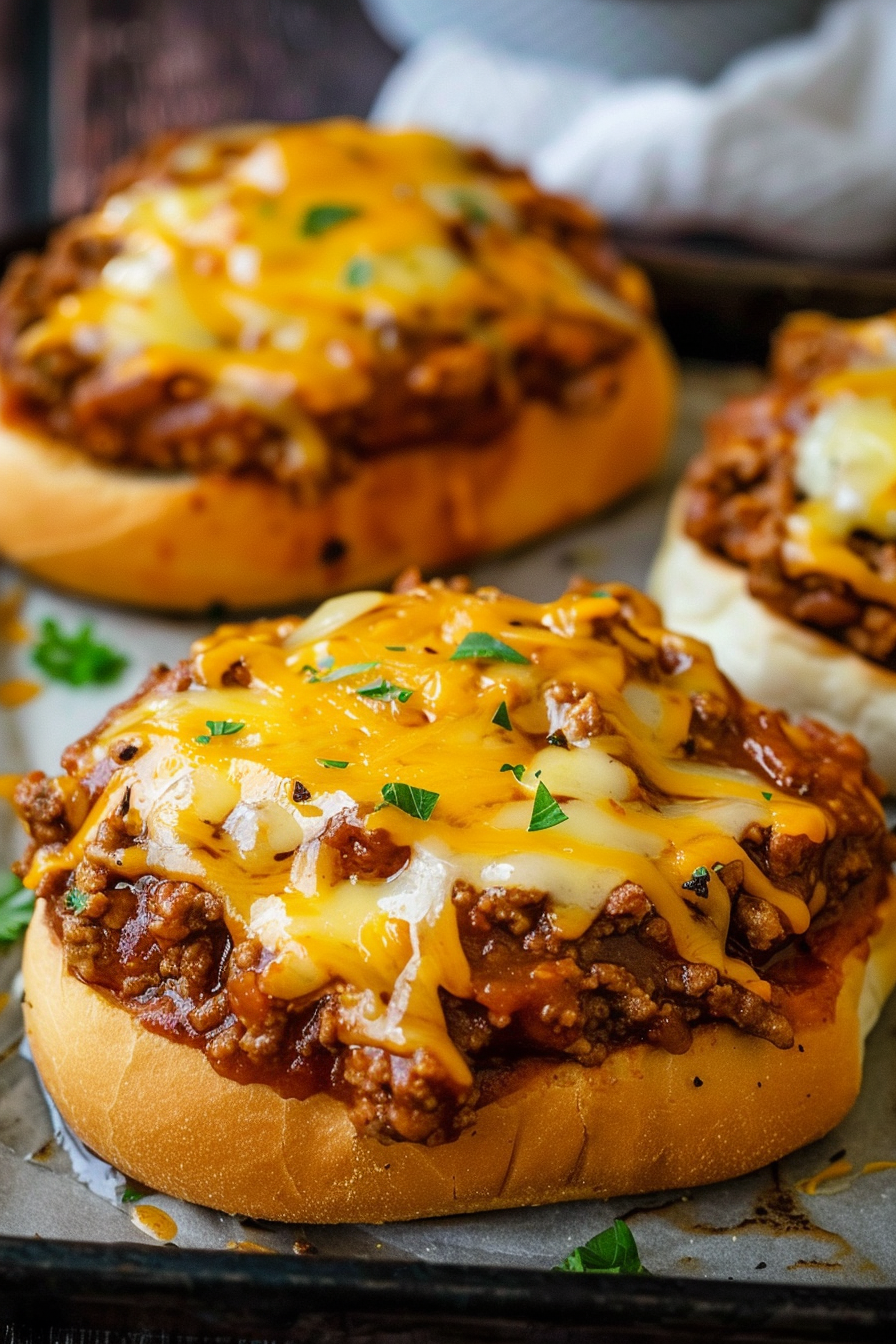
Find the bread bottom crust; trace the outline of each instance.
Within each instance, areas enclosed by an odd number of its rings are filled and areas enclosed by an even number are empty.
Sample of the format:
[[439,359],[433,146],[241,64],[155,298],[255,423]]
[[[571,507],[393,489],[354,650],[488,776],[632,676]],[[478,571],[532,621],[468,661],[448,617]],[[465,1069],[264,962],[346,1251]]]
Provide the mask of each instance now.
[[434,1148],[408,1143],[387,1145],[358,1135],[342,1105],[326,1095],[286,1100],[263,1084],[237,1084],[215,1073],[200,1051],[149,1032],[127,1011],[65,970],[62,952],[39,900],[25,946],[25,1020],[34,1059],[48,1090],[71,1129],[104,1159],[155,1190],[233,1214],[302,1223],[381,1222],[652,1191],[723,1180],[746,1173],[824,1135],[846,1115],[859,1091],[864,1038],[896,980],[896,885],[892,881],[878,934],[847,957],[834,1020],[798,1027],[795,1048],[783,1052],[726,1024],[698,1028],[688,1053],[673,1056],[652,1045],[619,1050],[594,1070],[573,1063],[531,1062],[519,1068],[515,1086],[478,1111],[475,1124],[454,1142]]
[[635,348],[618,361],[618,385],[597,412],[562,411],[540,402],[527,402],[513,428],[486,445],[428,444],[359,463],[352,477],[331,487],[316,504],[298,503],[285,488],[266,480],[208,474],[163,476],[100,465],[63,443],[0,422],[0,553],[54,585],[100,598],[169,611],[201,611],[218,602],[236,611],[278,606],[384,582],[411,564],[430,572],[459,564],[480,553],[508,548],[597,511],[644,481],[656,467],[669,436],[675,391],[674,365],[661,334],[649,328]]
[[661,606],[667,627],[703,640],[711,647],[718,665],[743,693],[763,704],[787,710],[791,715],[814,717],[841,732],[853,733],[868,749],[873,767],[891,790],[896,793],[896,675],[816,631],[779,615],[749,593],[747,570],[708,551],[685,533],[682,524],[684,501],[680,494],[672,503],[665,537],[652,568],[648,590]]

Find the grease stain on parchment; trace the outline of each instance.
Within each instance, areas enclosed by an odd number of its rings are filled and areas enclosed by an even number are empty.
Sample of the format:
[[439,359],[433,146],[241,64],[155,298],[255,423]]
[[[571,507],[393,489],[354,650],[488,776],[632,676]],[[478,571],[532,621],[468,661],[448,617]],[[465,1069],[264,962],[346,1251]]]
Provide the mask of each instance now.
[[711,1223],[702,1221],[690,1196],[680,1194],[662,1204],[649,1207],[636,1207],[622,1215],[627,1222],[644,1215],[660,1216],[680,1230],[695,1236],[735,1238],[743,1234],[773,1235],[777,1238],[807,1238],[825,1246],[829,1258],[801,1257],[785,1267],[789,1270],[818,1269],[828,1271],[840,1271],[848,1267],[851,1273],[885,1281],[885,1275],[876,1263],[856,1252],[847,1239],[815,1222],[800,1203],[798,1191],[783,1179],[778,1163],[769,1166],[769,1184],[756,1196],[752,1210],[747,1216],[734,1223]]

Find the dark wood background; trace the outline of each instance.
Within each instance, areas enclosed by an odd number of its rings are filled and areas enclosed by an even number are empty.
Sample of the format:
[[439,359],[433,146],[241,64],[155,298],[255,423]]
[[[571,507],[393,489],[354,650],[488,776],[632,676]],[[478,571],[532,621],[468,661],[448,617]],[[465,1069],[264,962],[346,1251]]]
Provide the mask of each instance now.
[[[133,146],[161,129],[248,118],[301,119],[340,114],[365,115],[396,55],[369,24],[359,0],[0,0],[0,240],[0,265],[23,244],[37,245],[40,236],[9,237],[24,227],[75,213],[87,204],[104,169]],[[896,305],[896,267],[853,269],[763,254],[725,242],[692,239],[651,243],[631,238],[621,240],[626,251],[644,266],[654,285],[660,316],[679,354],[715,359],[765,361],[769,335],[787,312],[800,307],[821,308],[844,317],[866,316]]]
[[370,26],[357,0],[0,0],[0,230],[5,232],[52,215],[61,217],[85,206],[103,169],[133,146],[159,130],[239,119],[302,119],[339,113],[364,115],[395,55]]

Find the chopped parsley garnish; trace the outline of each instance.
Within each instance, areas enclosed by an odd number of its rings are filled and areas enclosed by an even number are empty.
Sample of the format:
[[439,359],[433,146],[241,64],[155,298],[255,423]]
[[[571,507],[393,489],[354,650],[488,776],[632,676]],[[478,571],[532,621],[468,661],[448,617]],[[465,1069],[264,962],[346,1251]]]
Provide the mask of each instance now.
[[475,192],[462,187],[454,190],[451,198],[466,222],[475,225],[485,225],[491,223],[491,217],[485,209]]
[[509,731],[513,731],[506,702],[502,700],[496,711],[492,718],[491,722]]
[[566,749],[568,748],[568,742],[565,735],[562,731],[557,731],[550,734],[547,738],[547,744]]
[[388,651],[406,651],[406,646],[385,646]]
[[596,589],[592,591],[591,596],[595,598],[611,598],[612,594],[606,589]]
[[383,701],[397,701],[404,703],[414,694],[411,689],[401,687],[381,677],[371,685],[359,689],[357,694],[363,697]]
[[383,799],[386,804],[392,804],[411,816],[424,821],[429,821],[440,795],[438,793],[399,782],[385,784],[381,790]]
[[71,887],[66,895],[65,902],[67,909],[75,913],[81,913],[86,907],[89,902],[89,896],[77,887]]
[[346,285],[353,288],[363,287],[371,282],[374,271],[373,263],[367,258],[358,257],[353,259],[345,268],[344,277]]
[[103,685],[115,681],[129,664],[127,657],[94,639],[92,625],[87,621],[72,635],[65,634],[53,618],[45,618],[41,624],[41,637],[32,650],[32,661],[50,678],[75,686],[94,684]]
[[505,763],[500,768],[500,772],[512,772],[517,780],[517,781],[521,780],[525,770],[525,766],[522,764],[512,765],[514,764]]
[[24,887],[13,873],[7,871],[0,881],[0,947],[15,943],[24,932],[28,925],[34,908],[34,892]]
[[308,679],[312,682],[316,682],[321,680],[325,674],[329,673],[334,667],[335,660],[333,656],[326,656],[320,659],[317,665],[304,664],[301,668],[301,672],[310,674]]
[[566,821],[568,818],[543,782],[539,781],[533,805],[532,815],[527,830],[531,832],[548,829]]
[[323,767],[327,768],[344,769],[350,764],[346,761],[324,758],[315,758],[317,763]]
[[762,797],[767,801],[771,801],[773,796],[772,792],[768,792],[762,791]]
[[330,665],[332,669],[325,671],[323,675],[313,675],[310,679],[311,683],[328,682],[333,682],[372,670],[379,666],[378,662],[372,660],[371,662],[361,663],[334,668]]
[[701,865],[694,869],[693,873],[690,879],[681,884],[683,889],[693,891],[699,898],[708,899],[709,893],[709,872],[706,867]]
[[144,1187],[135,1183],[128,1182],[122,1191],[120,1198],[122,1203],[137,1203],[152,1192],[148,1187]]
[[321,204],[309,208],[300,222],[299,229],[300,234],[305,237],[318,237],[338,225],[359,216],[362,212],[358,207],[344,204]]
[[209,734],[203,734],[196,737],[195,742],[202,744],[208,744],[213,737],[232,735],[238,733],[246,726],[244,722],[222,720],[220,721],[206,721],[206,725],[209,729]]
[[616,1219],[611,1227],[588,1241],[584,1246],[576,1248],[555,1269],[566,1272],[623,1274],[628,1275],[643,1275],[648,1273],[641,1262],[633,1234],[626,1223],[620,1219]]
[[530,659],[504,642],[485,632],[469,632],[451,656],[451,660],[481,660],[500,661],[517,664],[528,664]]

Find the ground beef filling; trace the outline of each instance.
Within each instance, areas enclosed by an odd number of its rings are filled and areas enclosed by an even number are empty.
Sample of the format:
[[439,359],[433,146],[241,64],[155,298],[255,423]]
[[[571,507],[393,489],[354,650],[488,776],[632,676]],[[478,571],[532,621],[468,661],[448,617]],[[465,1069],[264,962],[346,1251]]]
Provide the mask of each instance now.
[[[266,1082],[282,1095],[302,1097],[326,1091],[344,1103],[359,1129],[383,1138],[439,1144],[474,1120],[476,1104],[512,1083],[513,1065],[537,1058],[570,1059],[586,1066],[600,1065],[613,1050],[638,1042],[684,1054],[700,1024],[724,1020],[783,1049],[793,1045],[793,1029],[784,1010],[786,997],[810,985],[826,987],[831,1008],[839,987],[838,960],[816,956],[812,936],[796,941],[776,908],[741,890],[742,865],[732,862],[719,872],[734,901],[730,952],[752,962],[776,987],[771,1003],[721,976],[709,965],[684,961],[677,952],[668,927],[637,884],[625,882],[612,893],[602,913],[580,939],[563,941],[554,930],[545,893],[455,884],[453,898],[464,950],[472,971],[474,1000],[441,995],[450,1036],[472,1067],[474,1085],[458,1091],[436,1056],[421,1050],[407,1060],[379,1049],[343,1045],[340,1038],[341,985],[311,1004],[275,999],[261,991],[259,977],[271,955],[255,941],[232,942],[218,898],[192,884],[149,876],[123,883],[112,866],[85,858],[72,874],[55,873],[40,886],[71,972],[111,995],[155,1033],[202,1048],[214,1069],[233,1080]],[[763,864],[789,870],[790,886],[804,886],[821,872],[841,896],[829,902],[823,926],[854,924],[860,906],[867,920],[854,936],[863,937],[881,890],[865,881],[873,860],[858,846],[792,848],[788,859],[770,858],[768,838],[757,834],[754,851]],[[384,838],[373,848],[365,834],[343,818],[332,827],[330,839],[341,875],[374,880],[403,867],[408,854]],[[46,781],[35,780],[31,790],[46,836],[59,834]],[[117,818],[101,826],[97,846],[118,847],[124,832]]]
[[[25,356],[18,338],[49,312],[59,299],[94,285],[117,248],[115,239],[97,234],[88,217],[66,225],[53,235],[44,254],[17,258],[0,287],[0,364],[7,389],[7,414],[68,441],[101,462],[151,469],[262,474],[297,489],[310,487],[307,468],[276,417],[219,401],[211,384],[188,368],[122,380],[94,354],[64,346]],[[599,318],[517,313],[470,313],[470,334],[385,324],[372,336],[369,358],[342,401],[323,401],[320,390],[301,395],[302,407],[333,450],[323,478],[333,480],[350,474],[356,461],[419,444],[443,441],[483,444],[512,425],[529,397],[572,408],[603,407],[617,392],[619,358],[633,338]],[[507,182],[524,227],[562,250],[591,280],[615,293],[621,270],[601,222],[576,203],[538,191],[522,173],[502,171],[487,155],[473,154],[477,168]],[[478,234],[488,225],[474,219],[451,223],[449,243],[461,254],[475,254]],[[155,173],[156,180],[180,180],[150,153],[112,183],[119,190],[141,172]]]
[[[339,1032],[354,987],[335,984],[314,1003],[279,1000],[264,993],[259,980],[269,954],[256,942],[233,940],[219,899],[194,885],[149,875],[127,882],[120,879],[115,856],[136,839],[128,830],[128,799],[96,829],[87,857],[72,871],[52,871],[40,885],[72,973],[115,997],[150,1029],[203,1049],[213,1067],[232,1079],[265,1081],[283,1095],[302,1097],[326,1091],[344,1103],[359,1129],[386,1138],[438,1144],[474,1120],[477,1105],[519,1084],[532,1060],[599,1065],[614,1051],[637,1042],[683,1054],[702,1025],[722,1021],[784,1049],[793,1043],[793,1024],[830,1016],[839,990],[844,955],[870,933],[896,847],[885,827],[864,751],[854,740],[810,721],[793,726],[781,714],[750,704],[729,687],[727,695],[695,691],[682,758],[741,769],[826,809],[835,834],[821,844],[754,825],[739,840],[746,854],[778,888],[810,903],[823,891],[824,904],[800,938],[773,904],[745,890],[743,862],[727,862],[715,871],[729,893],[732,914],[726,952],[750,965],[772,988],[770,1003],[706,965],[682,958],[669,927],[639,885],[623,882],[581,938],[560,938],[546,892],[455,884],[452,900],[472,980],[472,998],[441,997],[450,1037],[471,1066],[473,1085],[459,1090],[436,1057],[420,1050],[410,1059],[342,1042]],[[61,782],[36,772],[20,781],[14,800],[33,841],[18,870],[23,873],[38,848],[58,851],[77,832],[118,769],[138,754],[141,745],[123,735],[98,758],[96,742],[125,707],[118,708],[100,728],[65,751]],[[320,859],[330,880],[380,881],[402,870],[411,854],[382,831],[367,832],[357,812],[334,817],[321,838]],[[592,692],[560,681],[543,689],[552,741],[562,747],[614,730],[613,721]],[[655,646],[629,632],[625,650],[643,678],[657,682],[688,667],[691,655],[681,638],[669,633]],[[135,696],[184,693],[201,674],[198,665],[186,662],[153,672]],[[696,872],[680,894],[702,920],[705,895]],[[668,802],[640,775],[636,797],[650,806]],[[252,669],[241,660],[221,675],[251,685]],[[533,752],[544,745],[544,737],[529,733]],[[594,621],[594,638],[603,638],[604,622]]]
[[[787,517],[802,500],[794,480],[794,441],[815,410],[801,383],[781,380],[756,397],[735,400],[710,422],[706,447],[691,463],[686,476],[686,532],[699,543],[747,570],[749,592],[783,616],[812,627],[879,664],[896,671],[896,544],[856,530],[847,543],[880,577],[893,584],[893,605],[868,600],[840,578],[818,572],[792,577],[786,571],[782,551]],[[831,370],[840,366],[842,352],[830,350]],[[817,352],[815,362],[805,364],[816,375],[821,354]]]

